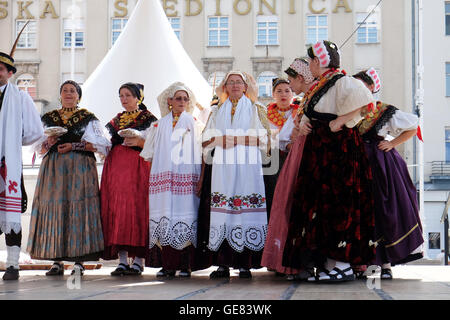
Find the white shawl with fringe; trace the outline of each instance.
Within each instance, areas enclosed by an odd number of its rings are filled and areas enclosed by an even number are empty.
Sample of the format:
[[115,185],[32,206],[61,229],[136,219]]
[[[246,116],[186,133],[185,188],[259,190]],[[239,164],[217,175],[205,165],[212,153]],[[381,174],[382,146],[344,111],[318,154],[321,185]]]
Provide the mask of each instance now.
[[211,116],[204,132],[204,140],[214,136],[226,135],[235,136],[247,136],[258,137],[260,141],[260,146],[248,146],[240,145],[227,149],[216,145],[212,167],[210,232],[208,248],[213,251],[217,251],[225,239],[235,251],[241,252],[246,248],[255,251],[263,250],[267,231],[267,219],[265,190],[262,167],[261,149],[265,150],[268,138],[267,131],[263,126],[259,118],[257,107],[248,97],[244,96],[238,102],[233,119],[231,117],[232,104],[228,98]]
[[173,117],[171,112],[152,126],[152,130],[147,136],[146,142],[140,156],[152,163],[149,181],[150,235],[150,249],[155,245],[162,246],[171,246],[179,251],[191,244],[197,246],[197,222],[199,199],[195,193],[201,170],[201,150],[199,138],[199,129],[193,116],[186,112],[182,112],[176,125],[173,129]]

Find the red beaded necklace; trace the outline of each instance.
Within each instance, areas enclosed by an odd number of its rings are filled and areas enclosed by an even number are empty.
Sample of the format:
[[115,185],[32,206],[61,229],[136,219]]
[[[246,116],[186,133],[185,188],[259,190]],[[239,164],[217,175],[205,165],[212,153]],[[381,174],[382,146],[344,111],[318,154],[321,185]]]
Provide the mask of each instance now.
[[291,104],[289,108],[284,110],[280,109],[277,105],[276,103],[273,103],[268,106],[267,113],[269,121],[280,128],[282,128],[285,123],[288,120],[284,117],[285,113],[292,109],[293,110],[292,115],[294,118],[295,114],[295,110],[297,110],[299,106],[295,104]]

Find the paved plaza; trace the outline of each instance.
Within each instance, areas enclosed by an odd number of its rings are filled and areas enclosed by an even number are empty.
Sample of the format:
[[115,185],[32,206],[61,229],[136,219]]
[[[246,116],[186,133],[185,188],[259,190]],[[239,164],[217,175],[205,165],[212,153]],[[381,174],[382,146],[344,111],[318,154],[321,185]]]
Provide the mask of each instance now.
[[0,300],[7,300],[122,300],[450,300],[450,267],[435,265],[409,265],[392,267],[395,279],[381,281],[377,273],[367,279],[337,284],[320,284],[300,282],[291,282],[264,269],[254,270],[252,279],[239,279],[237,270],[232,270],[230,280],[209,279],[209,273],[215,269],[214,267],[192,273],[189,279],[182,278],[162,279],[156,277],[157,268],[146,268],[141,276],[110,277],[110,272],[115,269],[112,265],[93,270],[87,270],[81,279],[70,275],[70,270],[66,270],[65,276],[47,277],[44,270],[22,270],[18,281],[0,281]]

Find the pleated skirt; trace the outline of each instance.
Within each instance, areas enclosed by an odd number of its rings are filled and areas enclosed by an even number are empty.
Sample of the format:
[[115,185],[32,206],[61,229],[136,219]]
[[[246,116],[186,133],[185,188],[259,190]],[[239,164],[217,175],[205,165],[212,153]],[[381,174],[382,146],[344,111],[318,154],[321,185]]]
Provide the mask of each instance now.
[[99,259],[104,248],[104,244],[101,221],[98,177],[95,158],[87,153],[73,152],[62,154],[53,151],[43,159],[40,169],[33,201],[27,250],[33,259],[61,261],[95,261]]

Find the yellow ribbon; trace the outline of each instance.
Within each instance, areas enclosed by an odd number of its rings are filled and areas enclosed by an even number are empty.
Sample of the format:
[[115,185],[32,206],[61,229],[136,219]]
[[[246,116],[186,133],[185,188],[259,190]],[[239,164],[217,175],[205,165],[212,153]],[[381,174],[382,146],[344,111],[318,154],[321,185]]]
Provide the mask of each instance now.
[[13,61],[7,58],[2,56],[0,56],[0,62],[2,62],[3,63],[11,66],[14,67],[14,63],[12,62]]

